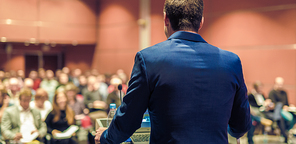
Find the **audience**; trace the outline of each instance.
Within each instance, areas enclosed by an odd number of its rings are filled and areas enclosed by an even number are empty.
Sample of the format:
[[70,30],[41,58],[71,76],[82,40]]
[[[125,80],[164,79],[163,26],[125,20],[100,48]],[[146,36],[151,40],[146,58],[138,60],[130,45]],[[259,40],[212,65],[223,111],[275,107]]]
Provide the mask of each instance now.
[[[8,107],[9,103],[9,99],[7,93],[7,91],[3,85],[0,85],[0,122],[1,124],[1,120],[4,112],[7,107]],[[0,133],[0,140],[3,140],[2,134]],[[0,128],[0,132],[1,132],[1,126]]]
[[78,85],[79,91],[79,92],[77,93],[82,94],[82,90],[87,87],[87,79],[85,75],[81,75],[78,77],[79,83],[79,87]]
[[98,91],[98,87],[95,86],[97,81],[95,76],[89,76],[87,79],[87,87],[86,87],[82,90],[82,94],[84,97],[84,103],[86,106],[90,111],[91,112],[99,110],[106,109],[107,107],[106,103],[103,100],[99,90]]
[[284,79],[281,77],[276,77],[275,79],[275,83],[273,89],[270,91],[269,96],[269,97],[273,103],[275,103],[276,106],[274,106],[279,108],[275,108],[274,115],[274,119],[277,123],[281,131],[281,133],[284,137],[285,138],[285,142],[288,142],[288,130],[292,128],[295,122],[291,123],[289,123],[282,117],[285,112],[287,112],[287,114],[291,114],[292,115],[292,119],[289,121],[295,121],[293,120],[295,116],[288,112],[289,111],[289,107],[295,107],[293,104],[289,105],[287,94],[285,90],[283,89]]
[[[24,70],[6,72],[0,70],[0,114],[2,138],[5,140],[26,141],[27,136],[33,132],[38,131],[38,140],[42,141],[47,131],[53,138],[49,141],[54,144],[63,143],[77,143],[77,137],[75,133],[70,139],[55,139],[56,134],[62,132],[78,121],[85,122],[93,128],[95,124],[95,118],[107,118],[108,107],[110,103],[116,103],[117,107],[121,105],[120,92],[117,85],[122,84],[122,97],[126,92],[128,87],[127,84],[128,80],[127,76],[122,69],[117,70],[115,74],[101,74],[95,69],[86,71],[83,75],[81,69],[74,69],[72,72],[67,66],[61,70],[57,70],[55,74],[52,70],[39,69],[38,71],[31,71],[28,78],[24,77]],[[254,89],[248,94],[253,122],[253,128],[248,132],[249,144],[252,144],[252,139],[254,134],[255,126],[259,124],[266,126],[270,126],[273,120],[278,126],[286,141],[288,141],[288,130],[291,129],[296,121],[296,116],[290,112],[293,107],[296,112],[296,108],[288,102],[287,94],[283,87],[284,80],[280,77],[276,77],[274,88],[270,91],[268,99],[265,97],[262,91],[262,83],[258,81],[254,83]],[[291,121],[286,118],[287,113],[293,116]],[[58,81],[54,78],[58,76]],[[28,118],[24,118],[27,113]],[[19,116],[20,121],[17,120]]]
[[85,113],[87,114],[89,112],[87,111],[89,110],[85,109],[85,105],[84,105],[83,101],[81,101],[77,100],[76,96],[77,96],[78,89],[74,84],[70,83],[65,86],[65,89],[68,100],[68,105],[71,107],[75,114],[75,119],[78,120],[82,119],[83,118]]
[[18,78],[20,87],[22,88],[24,86],[23,82],[24,84],[25,74],[24,76],[24,71],[22,70],[18,70],[16,73],[16,77]]
[[23,143],[32,141],[33,140],[29,137],[36,132],[37,138],[41,142],[47,131],[46,127],[46,124],[41,120],[41,116],[39,111],[36,109],[31,109],[29,106],[32,97],[31,90],[26,88],[23,88],[20,92],[19,101],[20,99],[20,105],[17,105],[9,107],[5,110],[3,115],[2,117],[1,126],[1,130],[4,140],[13,140],[17,142],[20,141]]
[[252,122],[252,126],[247,135],[249,144],[254,144],[253,137],[255,129],[255,126],[259,123],[260,123],[265,126],[269,126],[272,125],[272,121],[268,119],[264,118],[268,116],[265,115],[269,115],[273,113],[269,111],[274,109],[274,105],[271,101],[270,99],[265,99],[264,95],[262,91],[262,87],[263,87],[262,83],[260,81],[256,81],[253,85],[253,87],[254,89],[248,94],[248,98],[250,106]]
[[45,121],[45,122],[47,126],[47,132],[52,135],[51,143],[54,144],[73,144],[77,143],[75,136],[70,137],[72,138],[64,139],[56,139],[55,137],[57,133],[60,133],[64,131],[70,127],[70,126],[75,124],[75,113],[67,103],[67,98],[66,94],[62,92],[55,93],[52,105],[53,109],[48,115]]
[[8,87],[7,92],[10,98],[9,106],[10,105],[18,105],[19,103],[19,101],[18,94],[20,90],[19,81],[17,78],[13,77],[9,79],[8,84],[9,84]]
[[58,79],[60,75],[62,72],[62,70],[61,69],[57,69],[55,72],[55,78],[58,82]]
[[48,100],[48,96],[47,92],[43,89],[42,88],[38,88],[36,91],[35,97],[33,102],[32,100],[30,103],[30,108],[34,108],[39,110],[41,114],[41,118],[43,122],[46,118],[49,112],[51,112],[52,108],[51,102],[49,101]]
[[52,70],[47,70],[46,73],[46,78],[42,80],[41,84],[40,82],[40,87],[42,88],[48,93],[49,101],[52,102],[54,94],[55,94],[55,91],[58,85],[59,85],[58,81],[54,79],[54,74]]
[[59,76],[58,80],[59,84],[56,88],[56,89],[60,89],[58,88],[63,87],[64,88],[66,84],[70,83],[69,82],[69,78],[68,74],[64,73],[61,73]]
[[5,78],[5,72],[2,70],[0,70],[0,80],[2,83]]
[[38,71],[38,75],[41,80],[42,81],[45,77],[46,79],[46,74],[45,69],[41,68],[39,68]]
[[108,96],[109,92],[108,91],[108,85],[104,82],[102,80],[99,75],[96,77],[97,81],[95,84],[95,89],[98,89],[100,94],[102,97],[102,101],[106,102],[106,100]]
[[36,90],[39,88],[41,81],[41,80],[38,76],[38,75],[37,71],[34,71],[34,70],[30,72],[29,77],[30,78],[34,81],[33,89]]
[[33,88],[34,83],[32,79],[30,78],[25,78],[24,81],[24,86],[22,87],[27,88],[29,88],[31,91],[32,95],[35,95],[36,93],[36,92]]
[[2,85],[0,85],[0,121],[1,123],[1,119],[3,115],[4,111],[9,105],[9,97],[8,97],[6,88]]
[[[110,93],[109,94],[107,98],[107,105],[110,105],[111,103],[115,103],[117,107],[121,105],[120,95],[120,91],[118,89],[118,85],[121,84],[122,84],[122,80],[118,78],[115,77],[111,79],[110,83],[111,85],[109,86],[113,86],[113,91]],[[122,95],[123,97],[123,94]]]
[[78,68],[72,71],[72,81],[75,86],[79,87],[80,83],[79,81],[79,77],[82,73],[80,68],[79,70]]

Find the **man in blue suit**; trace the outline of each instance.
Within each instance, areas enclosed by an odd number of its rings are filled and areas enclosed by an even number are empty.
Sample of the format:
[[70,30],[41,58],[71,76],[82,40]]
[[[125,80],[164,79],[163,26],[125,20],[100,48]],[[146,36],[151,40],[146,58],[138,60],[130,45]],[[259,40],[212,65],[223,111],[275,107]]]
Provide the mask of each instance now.
[[228,144],[227,132],[236,138],[243,136],[251,127],[251,123],[247,90],[244,81],[240,59],[236,54],[223,50],[209,44],[198,34],[198,30],[202,27],[203,19],[203,0],[165,0],[164,15],[165,33],[168,38],[166,41],[145,49],[136,54],[135,61],[127,93],[108,129],[98,128],[95,139],[97,143],[106,144],[117,144],[129,138],[140,126],[142,121],[143,113],[148,109],[150,115],[151,125],[151,130],[150,143],[155,144]]

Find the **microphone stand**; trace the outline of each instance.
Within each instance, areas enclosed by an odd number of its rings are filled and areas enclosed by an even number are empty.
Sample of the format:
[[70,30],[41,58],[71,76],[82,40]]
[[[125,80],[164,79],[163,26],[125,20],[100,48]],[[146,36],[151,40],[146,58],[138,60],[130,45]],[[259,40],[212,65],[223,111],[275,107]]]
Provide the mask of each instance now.
[[120,92],[120,97],[121,105],[123,100],[122,97],[122,85],[120,84],[118,85],[118,89]]

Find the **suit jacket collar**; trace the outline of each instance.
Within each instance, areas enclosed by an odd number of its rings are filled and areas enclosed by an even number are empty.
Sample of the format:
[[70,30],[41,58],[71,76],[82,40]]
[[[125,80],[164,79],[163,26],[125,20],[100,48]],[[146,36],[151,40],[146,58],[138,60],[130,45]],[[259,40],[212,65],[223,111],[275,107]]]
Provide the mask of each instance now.
[[[33,116],[34,124],[38,130],[38,127],[39,129],[38,122],[39,118],[40,120],[40,115],[34,111],[34,110],[30,108],[30,112],[31,112]],[[19,106],[15,106],[15,112],[13,114],[16,116],[14,118],[18,119],[17,120],[18,126],[20,127],[21,126],[20,115],[21,110],[20,110]]]
[[180,39],[192,41],[201,42],[207,43],[200,35],[195,33],[184,31],[178,31],[174,33],[168,38],[168,40],[175,39]]

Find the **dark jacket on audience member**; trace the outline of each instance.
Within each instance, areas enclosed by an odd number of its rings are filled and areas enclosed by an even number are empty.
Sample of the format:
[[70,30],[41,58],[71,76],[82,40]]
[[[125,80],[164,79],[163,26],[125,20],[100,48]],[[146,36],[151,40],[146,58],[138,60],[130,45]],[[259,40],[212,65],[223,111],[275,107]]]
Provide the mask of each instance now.
[[[66,129],[70,127],[66,119],[66,114],[64,110],[61,110],[61,113],[60,118],[57,122],[53,122],[54,116],[55,116],[51,111],[48,115],[45,121],[45,122],[47,125],[47,132],[50,134],[52,134],[52,132],[54,129],[58,130],[62,132],[66,130]],[[56,139],[52,138],[51,141],[52,144],[76,144],[77,142],[75,137],[72,137],[68,139]],[[74,117],[73,118],[74,120]]]

